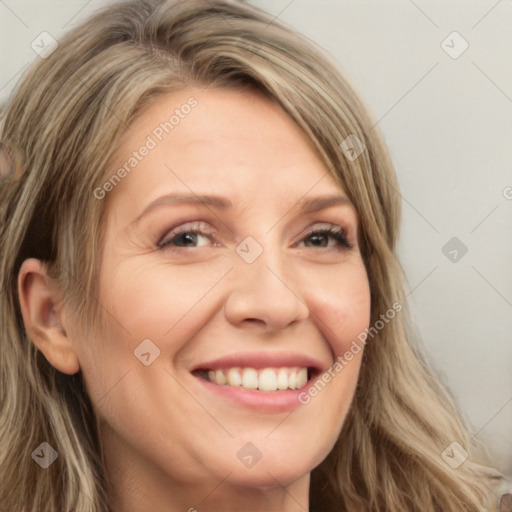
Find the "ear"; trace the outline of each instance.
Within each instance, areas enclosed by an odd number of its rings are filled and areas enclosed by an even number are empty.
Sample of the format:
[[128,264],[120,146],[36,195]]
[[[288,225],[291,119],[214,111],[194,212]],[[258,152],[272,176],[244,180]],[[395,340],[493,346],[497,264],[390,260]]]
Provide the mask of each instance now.
[[61,298],[48,275],[41,261],[32,257],[23,262],[18,275],[18,293],[20,301],[20,306],[26,331],[31,340],[44,355],[51,365],[63,373],[71,375],[76,373],[80,370],[78,358],[71,340],[66,332],[61,302]]

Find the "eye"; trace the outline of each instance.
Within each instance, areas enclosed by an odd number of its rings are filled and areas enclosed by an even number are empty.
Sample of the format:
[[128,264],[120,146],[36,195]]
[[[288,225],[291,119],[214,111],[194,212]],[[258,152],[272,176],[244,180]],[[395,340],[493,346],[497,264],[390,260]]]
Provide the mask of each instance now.
[[[213,243],[213,233],[209,227],[205,222],[197,222],[193,223],[187,223],[173,230],[157,244],[160,249],[168,248],[171,250],[203,247]],[[326,249],[350,249],[354,247],[347,239],[346,231],[341,226],[331,225],[325,225],[325,227],[317,227],[309,231],[300,243],[304,243],[307,248]]]
[[332,225],[325,227],[320,227],[312,229],[301,241],[313,243],[308,247],[319,248],[340,248],[349,249],[353,248],[353,244],[348,241],[345,230],[339,226]]
[[165,237],[158,243],[158,247],[161,249],[168,247],[172,249],[173,247],[180,248],[192,248],[204,246],[212,242],[213,234],[204,221],[199,223],[187,223],[175,229]]

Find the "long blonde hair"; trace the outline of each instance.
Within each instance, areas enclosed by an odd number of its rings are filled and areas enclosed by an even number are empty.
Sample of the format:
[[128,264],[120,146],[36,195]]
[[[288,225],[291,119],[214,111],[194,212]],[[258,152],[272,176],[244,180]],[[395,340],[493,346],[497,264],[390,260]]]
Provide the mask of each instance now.
[[[38,58],[6,105],[0,124],[0,138],[15,162],[14,177],[0,187],[1,298],[0,307],[0,510],[31,512],[109,512],[109,488],[101,457],[94,414],[81,374],[66,376],[51,366],[26,335],[17,294],[17,276],[21,263],[30,256],[41,259],[73,311],[84,333],[101,322],[103,312],[95,300],[103,234],[103,201],[94,198],[94,190],[105,182],[110,156],[135,117],[160,96],[189,86],[257,89],[281,106],[311,140],[330,173],[345,190],[357,210],[361,225],[363,254],[371,289],[371,321],[373,325],[396,302],[405,308],[367,342],[357,390],[337,443],[328,457],[311,473],[311,511],[482,511],[491,509],[493,472],[489,467],[482,448],[473,444],[448,392],[442,387],[411,340],[404,294],[404,280],[395,249],[400,221],[400,197],[395,175],[387,150],[364,105],[332,61],[310,42],[255,8],[225,1],[207,0],[166,1],[140,0],[109,6],[59,40],[59,46],[48,58]],[[58,452],[58,459],[46,470],[33,462],[31,454],[44,440]],[[454,441],[470,454],[463,464],[453,469],[441,454]],[[367,148],[357,159],[346,158],[339,144],[352,134]]]

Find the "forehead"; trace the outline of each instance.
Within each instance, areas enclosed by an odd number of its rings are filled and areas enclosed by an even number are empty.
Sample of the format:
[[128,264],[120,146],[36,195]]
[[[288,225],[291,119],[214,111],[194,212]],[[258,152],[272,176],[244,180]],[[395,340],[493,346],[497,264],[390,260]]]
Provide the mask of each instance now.
[[302,196],[313,188],[316,193],[330,193],[341,190],[323,164],[307,137],[286,113],[277,105],[259,93],[226,89],[211,89],[203,90],[191,88],[160,98],[140,115],[125,133],[117,150],[108,167],[110,175],[122,173],[122,177],[108,194],[107,201],[109,205],[127,202],[135,209],[140,209],[143,202],[149,202],[163,192],[229,193],[235,200],[261,197],[269,199],[273,195]]

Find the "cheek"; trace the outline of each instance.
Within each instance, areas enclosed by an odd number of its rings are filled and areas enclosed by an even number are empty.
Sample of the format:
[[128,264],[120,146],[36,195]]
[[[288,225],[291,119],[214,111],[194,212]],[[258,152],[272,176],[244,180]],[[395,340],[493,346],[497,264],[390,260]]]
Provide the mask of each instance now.
[[312,418],[322,418],[325,431],[332,434],[322,456],[326,456],[340,432],[353,399],[359,376],[359,372],[364,349],[364,345],[357,338],[369,326],[371,304],[369,283],[363,261],[351,264],[340,265],[339,270],[323,269],[308,277],[306,300],[311,313],[310,317],[326,341],[331,352],[333,364],[322,376],[301,394],[299,398]]
[[324,273],[317,273],[307,287],[308,291],[306,295],[307,301],[313,320],[328,342],[334,355],[338,355],[346,351],[354,340],[369,326],[371,303],[369,283],[363,261],[343,267],[339,272],[334,272],[330,269]]
[[174,265],[159,261],[138,265],[121,263],[107,279],[102,295],[113,318],[135,336],[153,337],[157,339],[168,338],[182,338],[176,334],[198,327],[206,322],[208,313],[202,306],[209,294],[223,278],[230,268],[227,262],[221,260],[197,265]]
[[[89,393],[94,402],[99,400],[128,376],[131,382],[148,380],[148,370],[161,369],[165,363],[178,357],[180,352],[201,328],[206,325],[215,311],[211,303],[214,289],[231,267],[221,260],[215,264],[183,266],[149,263],[141,265],[120,261],[118,265],[109,265],[109,257],[106,257],[100,276],[99,300],[105,320],[104,331],[88,334],[85,339],[76,337],[80,364]],[[148,368],[141,362],[148,351],[153,362]]]

